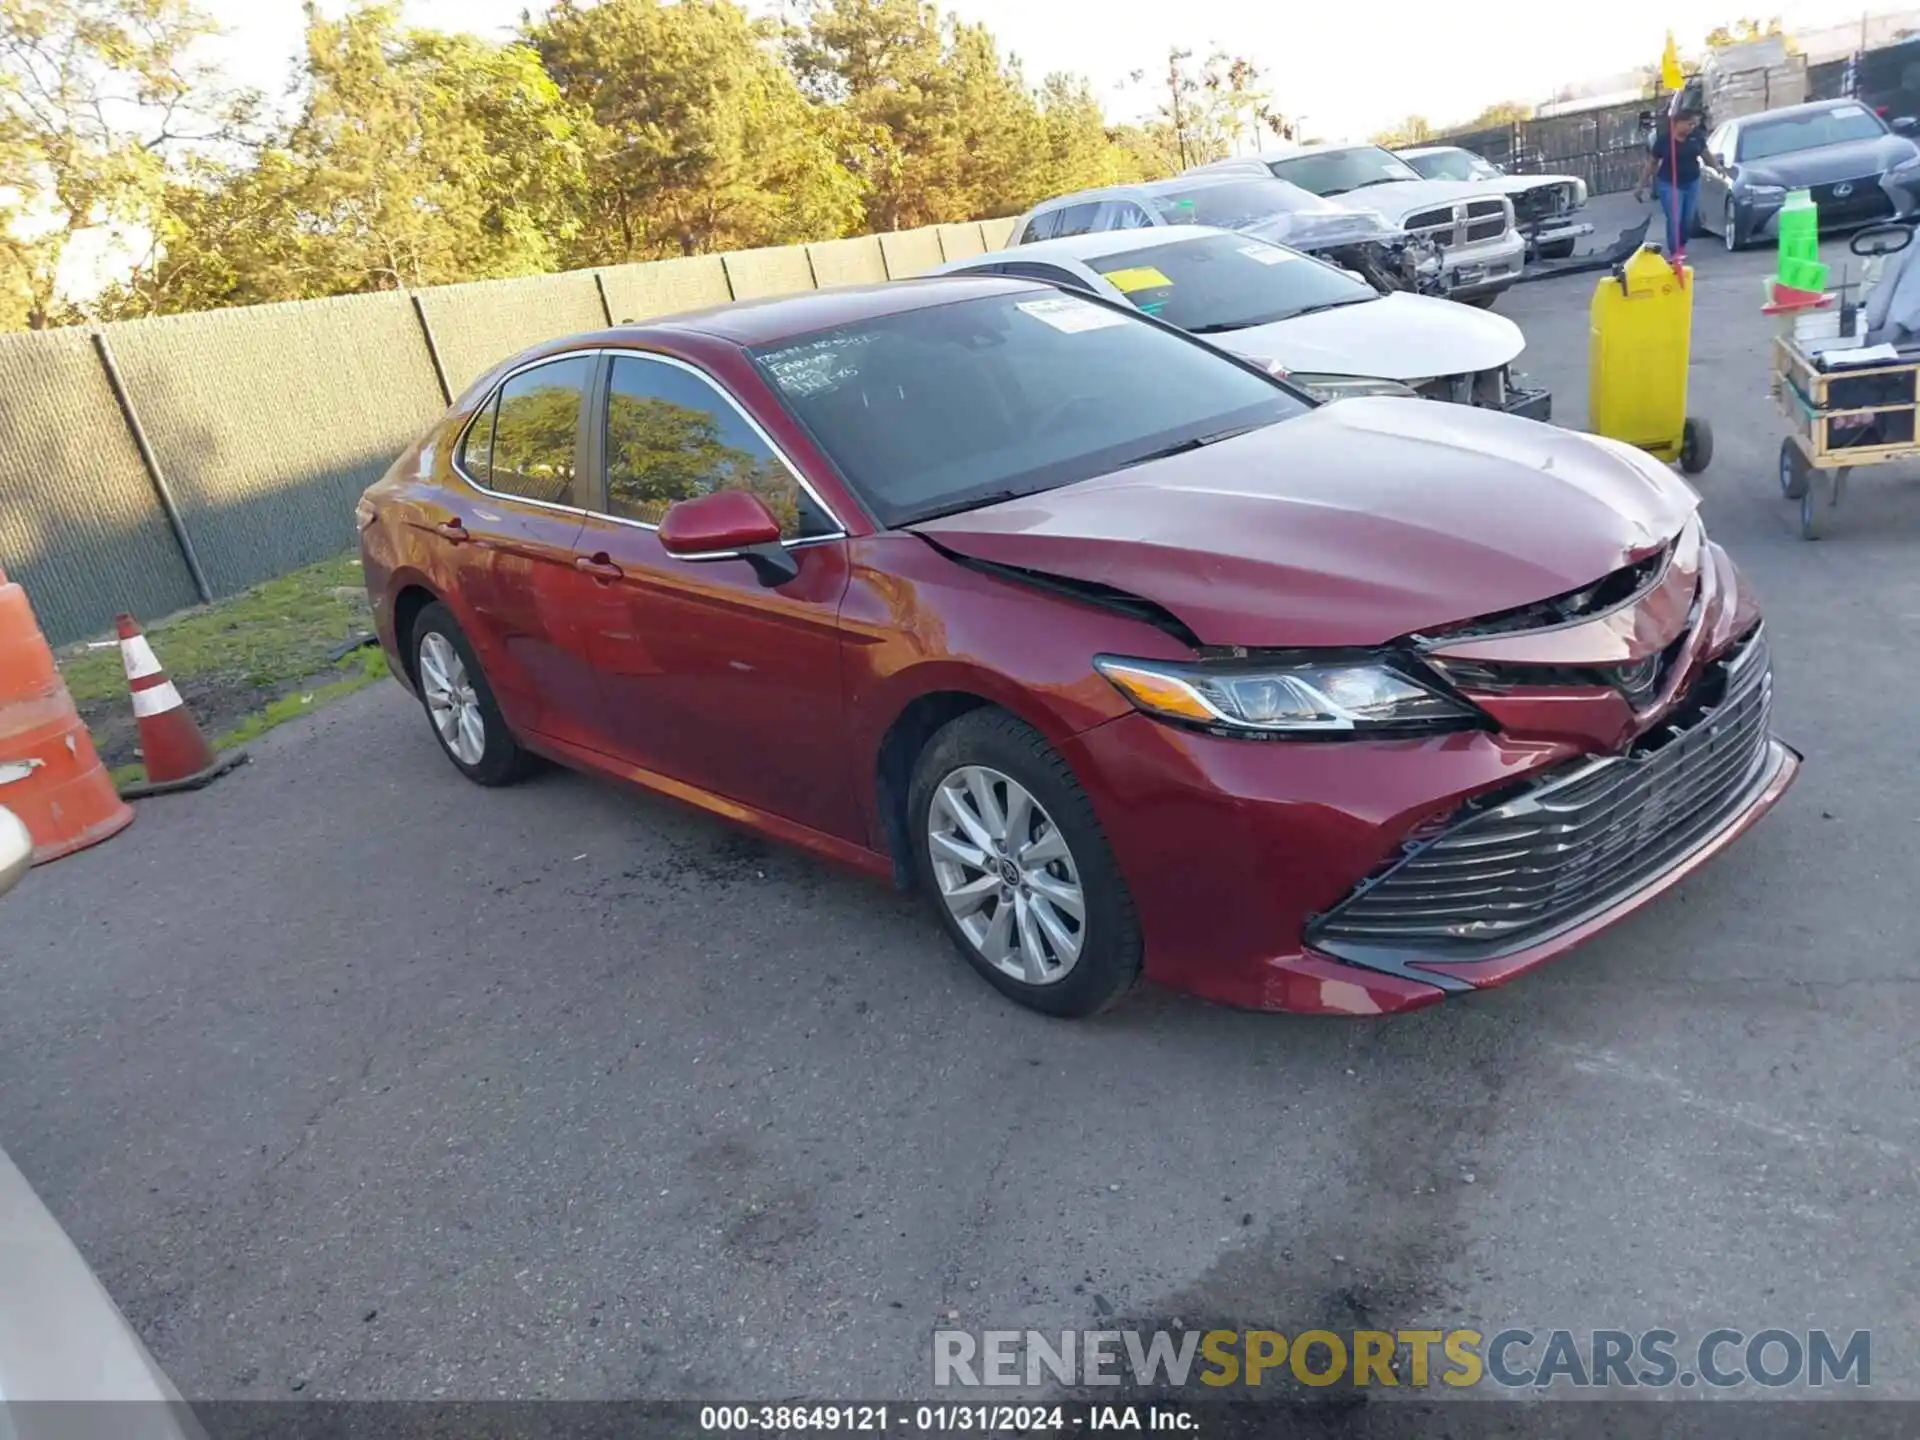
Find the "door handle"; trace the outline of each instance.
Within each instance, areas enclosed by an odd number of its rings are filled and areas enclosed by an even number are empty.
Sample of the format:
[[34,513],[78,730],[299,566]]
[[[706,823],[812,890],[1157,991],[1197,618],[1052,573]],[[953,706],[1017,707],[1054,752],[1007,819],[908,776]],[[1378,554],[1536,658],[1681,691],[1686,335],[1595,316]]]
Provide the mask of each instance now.
[[574,566],[577,571],[590,575],[600,582],[609,583],[623,578],[624,571],[603,552],[590,557],[578,555],[574,561]]
[[467,542],[472,537],[457,518],[450,521],[436,524],[433,529],[440,536],[456,544]]

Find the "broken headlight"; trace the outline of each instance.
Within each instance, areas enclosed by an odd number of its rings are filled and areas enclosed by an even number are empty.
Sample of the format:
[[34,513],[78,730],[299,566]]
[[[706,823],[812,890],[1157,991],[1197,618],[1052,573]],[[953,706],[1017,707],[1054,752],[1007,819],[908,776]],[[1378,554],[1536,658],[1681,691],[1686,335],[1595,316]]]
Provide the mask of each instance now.
[[1190,663],[1148,661],[1103,655],[1094,657],[1094,667],[1137,708],[1150,715],[1210,729],[1251,734],[1338,733],[1451,729],[1479,723],[1482,717],[1471,706],[1411,677],[1392,665],[1373,658],[1345,661]]

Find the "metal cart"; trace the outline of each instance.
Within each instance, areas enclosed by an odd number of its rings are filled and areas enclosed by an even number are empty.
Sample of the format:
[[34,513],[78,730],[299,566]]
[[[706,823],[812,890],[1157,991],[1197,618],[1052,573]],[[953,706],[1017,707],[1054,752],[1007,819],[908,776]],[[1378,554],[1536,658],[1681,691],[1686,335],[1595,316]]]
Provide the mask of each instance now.
[[1822,371],[1790,336],[1775,336],[1770,391],[1793,428],[1780,445],[1778,466],[1781,490],[1787,499],[1799,501],[1801,537],[1812,541],[1822,535],[1828,512],[1839,506],[1853,468],[1920,456],[1916,427],[1920,420],[1920,355],[1892,363]]
[[[1883,363],[1823,370],[1790,334],[1779,334],[1772,340],[1770,392],[1793,428],[1780,447],[1778,466],[1782,494],[1799,502],[1802,537],[1811,540],[1821,536],[1828,513],[1840,505],[1852,469],[1920,455],[1920,353]],[[1877,287],[1889,259],[1910,246],[1915,228],[1908,222],[1887,222],[1858,231],[1849,242],[1850,252],[1868,261],[1859,288],[1863,302]],[[1842,307],[1842,325],[1852,325],[1851,305]]]

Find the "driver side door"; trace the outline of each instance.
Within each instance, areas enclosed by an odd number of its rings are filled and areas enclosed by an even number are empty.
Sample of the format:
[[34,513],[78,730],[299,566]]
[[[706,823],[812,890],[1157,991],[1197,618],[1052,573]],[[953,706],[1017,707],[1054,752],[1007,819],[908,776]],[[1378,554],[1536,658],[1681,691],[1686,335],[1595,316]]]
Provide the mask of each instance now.
[[[838,837],[861,841],[865,834],[848,759],[841,680],[838,613],[850,576],[844,529],[764,431],[714,377],[675,357],[613,351],[592,420],[587,511],[575,548],[597,591],[589,625],[607,732],[616,758],[641,770]],[[725,488],[749,488],[775,513],[799,573],[777,586],[763,585],[745,559],[722,555],[688,560],[665,551],[657,527],[673,502]]]
[[[1700,177],[1699,212],[1701,227],[1710,234],[1724,235],[1729,188],[1724,181],[1703,166]],[[1736,123],[1730,122],[1719,127],[1709,138],[1705,150],[1714,163],[1723,167],[1730,166],[1737,133]]]

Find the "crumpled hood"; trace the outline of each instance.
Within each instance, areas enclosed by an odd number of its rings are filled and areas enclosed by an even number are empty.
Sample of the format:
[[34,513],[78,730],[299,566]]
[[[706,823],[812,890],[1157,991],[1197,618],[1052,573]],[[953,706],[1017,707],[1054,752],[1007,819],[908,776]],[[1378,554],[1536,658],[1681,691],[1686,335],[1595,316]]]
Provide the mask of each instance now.
[[1349,204],[1376,208],[1390,220],[1403,225],[1408,216],[1423,210],[1473,199],[1505,199],[1503,190],[1497,183],[1481,181],[1408,180],[1369,186],[1334,198]]
[[1653,552],[1677,534],[1698,502],[1694,492],[1657,462],[1623,445],[1471,407],[1399,398],[1355,398],[1206,448],[1058,489],[909,527],[950,551],[985,561],[1108,586],[1155,602],[1176,616],[1205,644],[1261,647],[1374,645],[1567,593]]
[[1324,210],[1283,213],[1239,226],[1243,232],[1309,253],[1363,243],[1391,244],[1408,239],[1405,230],[1390,223],[1377,211],[1330,206]]
[[1533,190],[1555,186],[1579,186],[1583,183],[1577,177],[1566,175],[1529,175],[1509,175],[1481,180],[1472,183],[1510,197],[1521,195]]
[[1291,371],[1380,377],[1402,381],[1476,372],[1512,363],[1524,349],[1525,337],[1517,325],[1505,317],[1446,299],[1393,292],[1362,303],[1206,337],[1219,346],[1253,358],[1277,360]]

